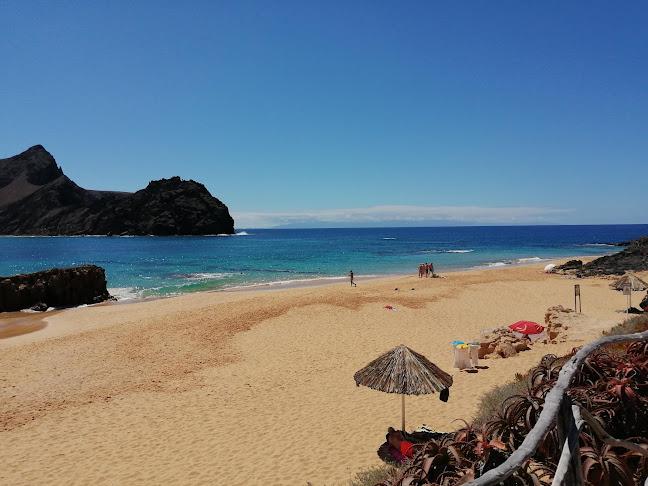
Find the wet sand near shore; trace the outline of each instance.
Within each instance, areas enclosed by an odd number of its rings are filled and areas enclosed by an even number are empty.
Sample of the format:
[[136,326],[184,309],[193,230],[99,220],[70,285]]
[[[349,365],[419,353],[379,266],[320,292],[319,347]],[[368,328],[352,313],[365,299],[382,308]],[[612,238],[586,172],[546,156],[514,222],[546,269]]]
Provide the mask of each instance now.
[[[381,463],[376,454],[388,427],[400,425],[400,397],[354,386],[353,374],[379,355],[402,343],[422,354],[455,377],[448,403],[441,402],[437,395],[406,397],[408,430],[423,424],[444,432],[460,426],[456,419],[469,419],[477,410],[482,393],[534,366],[545,353],[561,354],[598,337],[602,330],[624,320],[625,296],[609,289],[609,280],[594,278],[573,280],[541,272],[543,265],[449,273],[442,279],[419,279],[416,275],[367,280],[356,276],[357,288],[344,283],[254,292],[213,292],[124,305],[96,306],[66,310],[46,317],[47,326],[39,331],[0,340],[0,427],[5,465],[0,471],[0,483],[16,485],[47,484],[150,484],[305,485],[308,480],[316,486],[345,484],[358,470]],[[581,284],[582,310],[598,324],[581,330],[579,340],[553,345],[537,345],[513,358],[482,361],[489,368],[464,374],[453,368],[451,341],[478,339],[481,330],[529,319],[543,324],[547,308],[558,304],[573,308],[575,283]]]
[[34,332],[45,328],[47,324],[44,319],[41,313],[30,314],[21,312],[13,312],[9,313],[0,313],[0,340]]

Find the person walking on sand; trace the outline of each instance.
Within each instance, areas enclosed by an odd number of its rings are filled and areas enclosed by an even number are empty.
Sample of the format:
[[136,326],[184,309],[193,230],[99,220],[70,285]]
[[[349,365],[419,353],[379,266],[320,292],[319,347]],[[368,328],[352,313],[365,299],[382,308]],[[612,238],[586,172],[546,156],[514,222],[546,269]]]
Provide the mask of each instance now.
[[352,286],[357,286],[354,282],[354,275],[352,270],[351,269],[349,274],[350,280],[351,287]]

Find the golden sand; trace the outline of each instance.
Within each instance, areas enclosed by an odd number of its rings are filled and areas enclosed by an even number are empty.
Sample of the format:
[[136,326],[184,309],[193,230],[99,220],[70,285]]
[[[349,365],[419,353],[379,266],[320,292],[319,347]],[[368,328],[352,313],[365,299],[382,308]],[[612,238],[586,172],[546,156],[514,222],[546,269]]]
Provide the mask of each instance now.
[[434,395],[406,398],[408,430],[423,424],[444,432],[459,427],[458,418],[471,419],[483,393],[535,365],[547,353],[562,354],[585,341],[573,341],[556,345],[538,345],[514,358],[483,361],[488,367],[470,375],[453,368],[452,340],[476,341],[481,330],[528,319],[542,324],[548,306],[574,307],[574,283],[582,285],[582,312],[598,324],[576,334],[587,342],[597,338],[602,330],[623,320],[626,297],[609,289],[609,280],[592,278],[575,280],[541,272],[543,265],[451,273],[440,279],[423,279],[413,276],[366,280],[356,276],[357,288],[344,283],[321,286],[259,291],[215,292],[123,305],[104,305],[68,310],[47,318],[47,328],[0,340],[0,432],[3,466],[0,470],[0,484],[23,485],[306,485],[308,480],[316,486],[346,484],[359,470],[381,463],[375,452],[383,441],[388,426],[400,427],[401,397],[355,386],[353,373],[384,352],[402,343],[422,354],[455,377],[447,404]]

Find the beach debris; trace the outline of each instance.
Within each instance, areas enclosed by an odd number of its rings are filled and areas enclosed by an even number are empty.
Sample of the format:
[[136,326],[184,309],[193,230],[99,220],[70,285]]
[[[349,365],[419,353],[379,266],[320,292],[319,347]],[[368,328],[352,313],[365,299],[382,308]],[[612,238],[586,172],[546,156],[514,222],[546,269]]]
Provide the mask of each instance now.
[[390,305],[386,305],[385,307],[384,305],[384,308],[390,310],[394,310],[394,311],[398,310],[398,309]]

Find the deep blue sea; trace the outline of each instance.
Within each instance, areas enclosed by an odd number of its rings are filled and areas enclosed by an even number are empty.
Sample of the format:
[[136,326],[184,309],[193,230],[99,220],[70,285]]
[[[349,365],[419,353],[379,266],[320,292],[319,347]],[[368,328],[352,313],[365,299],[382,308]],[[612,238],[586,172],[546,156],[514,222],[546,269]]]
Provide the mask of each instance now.
[[190,292],[258,286],[272,284],[304,283],[321,280],[342,281],[353,270],[357,278],[404,274],[416,275],[418,264],[433,262],[436,274],[456,270],[542,262],[569,257],[603,255],[624,249],[607,245],[648,235],[648,225],[585,225],[581,226],[516,226],[333,229],[249,229],[232,236],[174,237],[0,237],[0,276],[93,263],[105,268],[109,291],[120,299],[176,295]]

